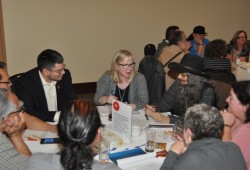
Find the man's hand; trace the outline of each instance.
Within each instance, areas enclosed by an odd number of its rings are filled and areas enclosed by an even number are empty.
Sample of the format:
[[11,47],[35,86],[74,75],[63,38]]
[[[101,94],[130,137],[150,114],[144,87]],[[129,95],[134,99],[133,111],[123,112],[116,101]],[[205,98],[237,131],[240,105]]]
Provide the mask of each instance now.
[[20,114],[11,114],[9,115],[5,118],[4,122],[6,126],[4,130],[5,134],[7,134],[9,136],[15,136],[21,134],[21,133],[25,128],[25,122],[24,117],[22,113],[18,113]]

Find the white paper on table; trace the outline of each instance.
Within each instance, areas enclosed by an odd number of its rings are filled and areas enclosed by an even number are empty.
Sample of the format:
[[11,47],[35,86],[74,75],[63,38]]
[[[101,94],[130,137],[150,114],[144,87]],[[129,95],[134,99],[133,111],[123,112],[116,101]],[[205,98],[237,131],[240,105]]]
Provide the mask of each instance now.
[[[169,123],[165,123],[157,122],[155,120],[148,116],[149,121],[148,119],[148,121],[150,125],[166,125]],[[145,109],[142,109],[137,111],[142,115],[144,115],[145,118],[143,119],[147,120],[145,116]],[[167,116],[171,115],[171,112],[162,112],[161,114],[165,116]]]
[[131,139],[131,135],[132,117],[132,106],[129,105],[124,103],[117,100],[113,100],[112,103],[112,128],[114,132],[115,133],[124,140],[125,143],[130,143]]
[[[24,141],[32,153],[32,154],[40,152],[43,153],[57,153],[60,149],[60,145],[56,144],[40,144],[40,139],[43,138],[58,138],[58,137],[57,133],[55,133],[44,131],[40,131],[30,130],[26,129],[24,132],[22,138],[23,136]],[[28,137],[32,137],[33,138],[38,140],[36,141],[32,141],[28,140]]]
[[164,158],[156,158],[156,153],[154,152],[152,153],[150,153],[136,156],[122,159],[117,160],[118,166],[123,169],[126,170],[146,170],[159,169],[161,166],[164,160]]

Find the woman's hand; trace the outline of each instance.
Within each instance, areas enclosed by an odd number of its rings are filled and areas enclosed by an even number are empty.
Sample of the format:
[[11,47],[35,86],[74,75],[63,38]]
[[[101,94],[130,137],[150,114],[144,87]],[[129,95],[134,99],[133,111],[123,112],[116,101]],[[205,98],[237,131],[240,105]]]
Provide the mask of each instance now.
[[99,103],[103,105],[107,103],[109,104],[113,104],[112,103],[113,98],[115,100],[117,100],[117,97],[112,95],[108,96],[103,96],[99,98]]
[[226,125],[227,125],[231,127],[234,125],[237,118],[231,113],[229,112],[225,109],[226,110],[220,111],[220,112],[223,118],[225,126]]
[[136,109],[136,105],[134,104],[130,104],[128,105],[132,106],[132,111],[135,111]]

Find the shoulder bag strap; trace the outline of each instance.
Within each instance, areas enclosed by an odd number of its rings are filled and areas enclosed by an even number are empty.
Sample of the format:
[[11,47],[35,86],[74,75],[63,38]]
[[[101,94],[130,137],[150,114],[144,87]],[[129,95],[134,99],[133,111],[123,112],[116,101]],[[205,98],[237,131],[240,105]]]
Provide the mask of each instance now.
[[175,59],[178,55],[182,53],[183,52],[179,52],[173,56],[168,62],[163,65],[163,68],[167,66],[171,61]]

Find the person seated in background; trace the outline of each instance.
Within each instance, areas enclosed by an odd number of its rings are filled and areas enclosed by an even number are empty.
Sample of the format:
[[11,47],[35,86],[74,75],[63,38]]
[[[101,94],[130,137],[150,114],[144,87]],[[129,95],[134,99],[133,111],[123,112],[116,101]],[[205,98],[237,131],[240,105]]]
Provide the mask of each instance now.
[[223,140],[226,141],[231,141],[237,144],[243,154],[246,163],[248,168],[248,170],[250,170],[250,149],[249,145],[250,141],[250,81],[242,81],[235,83],[232,87],[230,94],[226,100],[228,104],[228,110],[225,110],[221,111],[222,117],[223,115],[225,125],[224,126]]
[[179,26],[172,25],[174,26],[170,26],[166,29],[165,34],[165,39],[161,40],[163,41],[159,43],[155,54],[154,57],[158,58],[160,55],[164,47],[165,48],[167,46],[169,46],[169,41],[174,32],[179,30]]
[[154,55],[156,51],[156,48],[154,44],[147,44],[144,48],[144,56],[140,62],[139,65],[138,72],[142,73],[145,77],[149,76],[149,72],[150,68],[148,68],[149,64],[153,61],[151,60],[154,60]]
[[28,158],[31,154],[28,148],[24,142],[22,137],[22,133],[25,127],[25,123],[24,118],[22,113],[16,114],[12,114],[8,115],[10,112],[15,111],[15,105],[8,100],[8,93],[6,89],[0,88],[0,152],[1,156],[0,161],[0,165],[1,169],[8,170],[18,169],[19,170],[24,170],[26,166],[26,163]]
[[144,55],[146,56],[151,55],[149,56],[154,56],[155,52],[156,52],[156,48],[154,44],[147,44],[144,48]]
[[223,119],[220,113],[216,108],[209,106],[205,104],[197,104],[187,110],[185,114],[184,123],[183,136],[183,140],[177,140],[171,147],[160,169],[161,170],[171,170],[169,169],[181,170],[185,169],[192,170],[223,170],[221,169],[230,170],[246,170],[246,165],[244,159],[240,150],[238,146],[231,142],[222,142],[221,140],[223,129],[224,124]]
[[135,71],[135,64],[134,59],[132,53],[126,50],[119,50],[114,56],[111,65],[111,69],[105,72],[97,82],[97,89],[95,94],[94,99],[95,104],[99,105],[112,104],[112,99],[116,99],[122,102],[127,103],[131,105],[133,110],[138,110],[143,108],[148,102],[148,93],[146,79],[142,74]]
[[112,170],[121,169],[112,163],[105,164],[101,164],[97,161],[93,159],[93,152],[92,148],[97,145],[100,140],[100,129],[101,121],[96,106],[92,103],[86,102],[79,100],[74,100],[65,105],[62,109],[58,124],[58,134],[62,142],[63,147],[59,153],[51,154],[43,153],[39,153],[32,155],[27,164],[27,170],[43,170],[41,169],[52,170],[63,169],[67,170],[72,169],[76,170],[91,169],[95,170],[104,169]]
[[211,41],[207,44],[205,48],[204,59],[204,72],[208,77],[209,78],[214,80],[218,80],[222,81],[231,85],[235,83],[237,81],[235,77],[231,71],[231,63],[229,59],[224,57],[227,55],[226,54],[226,46],[227,46],[225,41],[221,39],[217,39],[212,41]]
[[[215,93],[214,88],[208,81],[204,76],[203,69],[203,58],[195,56],[191,54],[185,54],[180,63],[172,62],[168,65],[169,69],[174,71],[174,72],[178,73],[178,78],[160,100],[155,102],[153,105],[146,105],[145,110],[146,114],[151,117],[156,121],[164,123],[173,123],[177,119],[182,119],[187,108],[194,105],[194,104],[203,103],[214,106],[215,98]],[[176,115],[180,117],[172,116],[164,116],[159,112],[168,112],[170,111],[172,115]]]
[[228,57],[232,62],[233,59],[233,55],[235,51],[237,55],[238,56],[236,57],[240,59],[240,61],[249,61],[249,50],[250,50],[247,45],[247,33],[245,31],[241,30],[238,30],[234,35],[232,39],[227,47],[227,51]]
[[145,77],[146,79],[148,92],[149,98],[149,104],[151,104],[155,101],[160,99],[163,95],[165,91],[165,72],[161,63],[153,54],[155,53],[155,46],[152,44],[147,44],[144,48],[144,52],[145,56],[140,62],[138,70],[138,72],[142,73]]
[[144,48],[144,56],[140,62],[139,65],[138,72],[142,73],[144,75],[147,73],[149,68],[147,67],[149,63],[147,63],[151,61],[150,60],[154,58],[154,55],[156,51],[156,48],[154,44],[147,44]]
[[194,26],[193,33],[188,37],[188,41],[190,41],[191,45],[190,53],[197,56],[203,57],[204,55],[204,50],[206,45],[208,44],[209,40],[204,37],[208,34],[205,31],[205,27],[200,25],[195,27]]
[[182,58],[186,53],[189,48],[190,47],[188,42],[187,42],[185,33],[182,31],[175,31],[170,38],[169,42],[169,46],[166,46],[162,51],[159,57],[159,61],[163,64],[161,65],[165,65],[164,69],[166,74],[165,78],[166,90],[170,89],[169,88],[173,83],[176,78],[176,74],[171,72],[166,65],[172,58],[172,61],[174,61],[178,63],[180,62]]
[[32,69],[25,73],[20,77],[16,80],[14,85],[17,96],[24,102],[24,107],[27,112],[32,115],[35,116],[44,121],[50,122],[57,121],[59,116],[62,105],[73,99],[77,98],[77,97],[73,89],[71,75],[69,70],[65,69],[66,66],[63,62],[63,58],[61,54],[54,50],[48,49],[40,53],[37,59],[37,67]]

